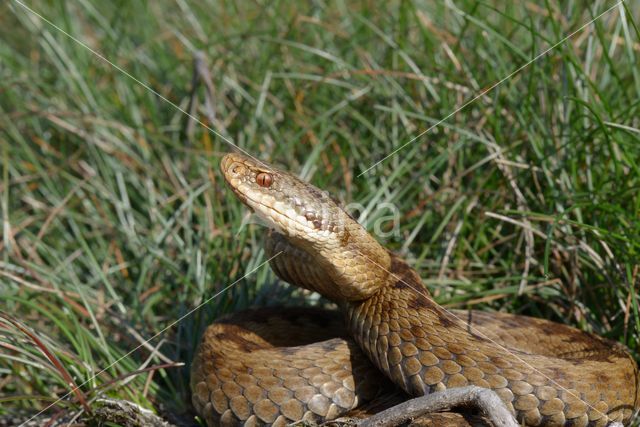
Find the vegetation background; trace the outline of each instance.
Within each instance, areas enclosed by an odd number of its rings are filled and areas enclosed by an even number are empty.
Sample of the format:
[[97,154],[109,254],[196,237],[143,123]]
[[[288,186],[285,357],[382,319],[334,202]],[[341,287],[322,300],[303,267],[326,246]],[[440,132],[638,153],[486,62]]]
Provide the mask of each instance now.
[[[640,274],[640,1],[400,1],[396,2],[174,1],[7,1],[0,4],[0,200],[2,223],[0,254],[0,415],[31,414],[48,406],[52,417],[83,416],[103,396],[117,397],[189,417],[188,367],[203,328],[219,315],[251,306],[324,303],[277,280],[267,266],[251,272],[265,260],[261,245],[262,227],[242,224],[247,212],[224,186],[216,164],[231,145],[183,113],[180,108],[251,154],[298,172],[345,203],[357,202],[366,207],[360,219],[369,227],[388,213],[375,207],[392,202],[402,215],[398,231],[383,243],[404,256],[422,276],[425,284],[442,305],[527,314],[570,324],[626,344],[638,358]],[[358,174],[478,95],[475,101],[363,175]],[[576,33],[493,90],[479,94],[578,29]],[[116,65],[111,65],[70,37],[74,37]],[[61,401],[73,383],[81,388]],[[204,66],[194,75],[194,57]],[[605,11],[593,24],[579,28]]]

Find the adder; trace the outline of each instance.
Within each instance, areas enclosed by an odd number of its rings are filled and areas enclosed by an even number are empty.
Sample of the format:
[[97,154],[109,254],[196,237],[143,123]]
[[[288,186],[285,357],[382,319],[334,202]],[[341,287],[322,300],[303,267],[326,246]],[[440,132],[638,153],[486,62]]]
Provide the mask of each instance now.
[[[265,249],[274,272],[288,283],[317,292],[336,303],[341,313],[309,308],[264,309],[237,313],[218,321],[207,328],[193,361],[191,373],[192,403],[207,425],[283,425],[302,420],[318,423],[354,413],[357,408],[377,399],[394,385],[410,396],[421,396],[465,386],[475,386],[493,390],[519,423],[532,426],[604,426],[615,421],[628,422],[640,405],[638,366],[624,346],[574,328],[540,319],[508,314],[444,310],[433,300],[415,271],[403,260],[384,248],[325,192],[285,172],[241,154],[229,153],[221,161],[222,174],[234,194],[269,226]],[[461,417],[432,414],[431,425],[467,422]]]

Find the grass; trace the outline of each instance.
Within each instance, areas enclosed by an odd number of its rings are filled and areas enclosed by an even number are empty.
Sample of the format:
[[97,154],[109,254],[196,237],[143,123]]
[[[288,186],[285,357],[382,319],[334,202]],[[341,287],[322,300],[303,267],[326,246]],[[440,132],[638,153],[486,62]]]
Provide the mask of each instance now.
[[[315,2],[303,5],[286,2],[99,2],[85,0],[77,2],[26,2],[39,13],[183,109],[194,99],[194,116],[245,150],[303,175],[345,203],[361,203],[364,223],[371,228],[388,213],[380,203],[392,203],[401,217],[396,233],[388,233],[383,243],[404,256],[419,272],[428,288],[442,305],[529,314],[570,324],[626,344],[637,358],[640,353],[640,194],[640,5],[628,0],[361,177],[367,168],[608,8],[616,2],[417,2]],[[318,302],[278,281],[267,266],[244,276],[265,261],[259,225],[242,226],[246,211],[224,186],[216,163],[231,146],[167,103],[13,1],[1,4],[0,49],[0,201],[3,229],[0,245],[0,414],[33,413],[55,402],[49,413],[59,417],[90,410],[99,396],[117,397],[180,414],[189,411],[188,365],[203,328],[218,315],[251,306]],[[201,84],[192,96],[193,57],[201,50],[209,66],[213,87],[210,109],[206,105],[206,88]],[[239,282],[135,352],[131,351],[234,281]],[[60,402],[74,383],[81,388]],[[382,231],[393,230],[393,222],[386,220]]]

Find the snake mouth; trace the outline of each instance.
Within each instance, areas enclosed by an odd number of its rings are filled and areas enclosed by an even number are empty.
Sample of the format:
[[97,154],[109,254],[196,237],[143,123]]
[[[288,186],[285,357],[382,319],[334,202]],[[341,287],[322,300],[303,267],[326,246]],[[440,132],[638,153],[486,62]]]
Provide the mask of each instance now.
[[254,214],[264,221],[267,228],[273,229],[286,236],[292,237],[299,233],[292,233],[291,230],[296,230],[303,235],[315,229],[305,220],[300,219],[298,215],[289,213],[282,209],[280,209],[275,205],[268,205],[259,200],[253,198],[247,194],[241,192],[237,187],[232,190],[240,198],[244,205],[248,207]]
[[257,177],[261,174],[268,173],[276,180],[283,178],[275,169],[265,169],[252,159],[240,154],[228,153],[221,160],[220,167],[224,178],[228,185],[241,202],[266,223],[266,227],[274,229],[285,235],[290,235],[291,230],[308,232],[313,229],[312,223],[306,218],[285,202],[278,202],[278,191],[282,197],[287,195],[278,189],[278,185],[273,186],[277,188],[266,188],[257,182]]
[[335,241],[336,245],[344,246],[350,238],[347,229],[357,223],[343,211],[328,193],[302,181],[294,175],[263,164],[256,160],[241,154],[229,153],[222,158],[220,165],[225,180],[236,196],[260,218],[268,228],[273,229],[305,246],[323,248],[327,246],[327,241]]
[[[328,193],[319,189],[291,174],[277,169],[242,154],[228,153],[221,160],[220,166],[225,180],[236,196],[260,218],[268,228],[274,229],[308,249],[312,247],[320,249],[328,247],[328,241],[337,246],[343,247],[351,240],[354,230],[361,234],[363,233],[356,221],[344,211]],[[370,244],[375,246],[377,242]]]

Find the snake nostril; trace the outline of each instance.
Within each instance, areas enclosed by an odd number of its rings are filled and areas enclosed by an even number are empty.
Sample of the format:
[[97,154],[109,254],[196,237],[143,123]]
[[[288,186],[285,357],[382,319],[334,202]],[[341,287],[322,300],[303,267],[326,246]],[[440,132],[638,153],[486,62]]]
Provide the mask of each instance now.
[[245,169],[243,165],[239,163],[233,163],[229,169],[234,175],[239,175],[243,173]]

